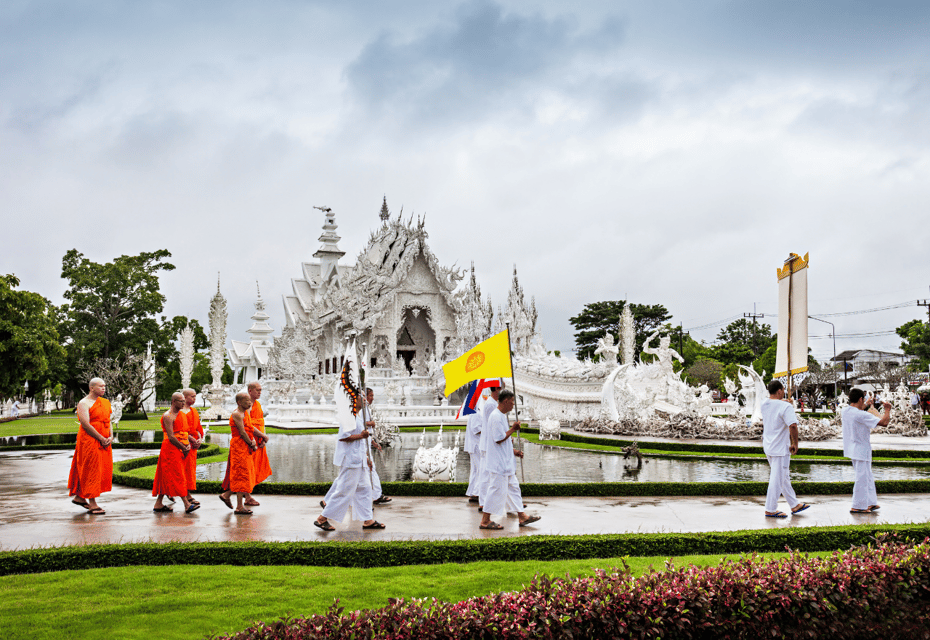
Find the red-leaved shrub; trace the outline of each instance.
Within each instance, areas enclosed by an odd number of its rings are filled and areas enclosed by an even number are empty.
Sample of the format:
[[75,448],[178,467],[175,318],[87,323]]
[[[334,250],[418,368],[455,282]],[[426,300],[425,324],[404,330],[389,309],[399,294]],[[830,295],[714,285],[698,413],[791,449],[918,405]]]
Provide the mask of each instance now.
[[513,639],[536,638],[607,638],[754,638],[872,638],[917,640],[930,637],[930,538],[913,546],[886,540],[823,558],[811,558],[798,554],[771,563],[750,557],[706,568],[666,566],[666,570],[634,578],[627,569],[580,579],[550,579],[541,575],[520,591],[471,598],[455,604],[430,600],[392,600],[385,608],[345,613],[336,603],[326,614],[256,625],[228,639],[347,639],[380,638],[404,640],[460,638]]

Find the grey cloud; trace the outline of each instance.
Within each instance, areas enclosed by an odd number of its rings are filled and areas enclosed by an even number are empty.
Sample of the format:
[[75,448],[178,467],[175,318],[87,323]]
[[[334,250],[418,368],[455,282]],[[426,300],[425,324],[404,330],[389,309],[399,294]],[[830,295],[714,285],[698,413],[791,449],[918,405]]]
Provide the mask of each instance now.
[[484,116],[489,107],[524,110],[531,106],[534,83],[557,88],[574,81],[567,72],[573,59],[587,52],[603,53],[618,48],[623,42],[624,23],[612,17],[592,31],[580,31],[574,19],[566,17],[547,18],[539,14],[505,13],[501,6],[485,0],[476,0],[459,6],[450,23],[437,26],[403,42],[397,34],[383,33],[367,45],[356,60],[347,67],[347,78],[355,96],[374,112],[408,112],[412,115],[440,119],[453,116],[467,120]]

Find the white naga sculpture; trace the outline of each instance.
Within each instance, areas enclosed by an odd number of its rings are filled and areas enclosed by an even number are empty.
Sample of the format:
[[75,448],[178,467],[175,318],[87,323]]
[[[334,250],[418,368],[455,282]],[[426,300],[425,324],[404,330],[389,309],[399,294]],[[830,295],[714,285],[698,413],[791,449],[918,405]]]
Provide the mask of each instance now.
[[560,440],[560,421],[553,419],[544,419],[539,422],[539,440]]
[[450,448],[444,448],[442,441],[442,425],[440,428],[435,445],[430,449],[425,446],[426,431],[424,430],[420,438],[420,444],[413,463],[413,481],[442,481],[455,482],[456,472],[456,461],[458,456],[460,432],[456,431],[454,445]]
[[149,341],[143,363],[144,379],[142,397],[142,405],[145,412],[150,413],[155,411],[156,400],[155,395],[155,385],[156,365],[155,360],[152,354],[152,342]]
[[737,376],[738,375],[741,385],[740,393],[745,398],[744,410],[751,423],[756,424],[762,424],[762,414],[761,410],[763,401],[768,397],[766,386],[764,383],[763,378],[765,371],[760,376],[753,368],[739,365]]

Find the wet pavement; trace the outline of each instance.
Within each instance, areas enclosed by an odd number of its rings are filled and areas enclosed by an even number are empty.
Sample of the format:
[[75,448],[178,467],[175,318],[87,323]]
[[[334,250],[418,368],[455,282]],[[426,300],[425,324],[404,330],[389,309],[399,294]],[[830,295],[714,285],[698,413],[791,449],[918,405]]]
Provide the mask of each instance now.
[[[252,516],[235,515],[212,494],[197,495],[203,504],[199,511],[186,515],[179,501],[172,514],[156,514],[151,511],[154,500],[147,491],[118,486],[98,500],[108,514],[94,517],[70,503],[66,487],[72,452],[64,451],[0,453],[0,494],[4,507],[0,520],[0,548],[7,550],[42,546],[134,541],[335,540],[372,540],[485,538],[539,534],[583,534],[637,532],[690,532],[869,523],[921,523],[930,521],[930,494],[879,495],[882,509],[875,515],[850,515],[850,496],[800,496],[814,505],[804,513],[781,520],[764,518],[764,497],[648,498],[527,498],[526,512],[542,516],[542,521],[521,529],[514,514],[499,520],[504,531],[483,531],[478,528],[481,515],[465,498],[425,498],[397,497],[391,504],[375,507],[375,517],[387,525],[384,531],[362,531],[361,522],[348,520],[327,534],[311,524],[320,513],[319,496],[255,496],[261,503]],[[153,454],[149,451],[115,450],[115,460]]]

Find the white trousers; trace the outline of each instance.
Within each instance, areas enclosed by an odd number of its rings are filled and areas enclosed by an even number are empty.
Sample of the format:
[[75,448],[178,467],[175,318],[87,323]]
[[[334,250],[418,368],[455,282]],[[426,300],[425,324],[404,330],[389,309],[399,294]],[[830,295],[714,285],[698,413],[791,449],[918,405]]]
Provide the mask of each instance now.
[[479,480],[482,458],[480,450],[476,450],[474,453],[470,453],[470,469],[469,484],[465,496],[480,496],[479,488],[480,484]]
[[479,503],[482,507],[486,501],[488,488],[490,480],[490,475],[487,466],[487,452],[479,451],[480,458],[477,482],[477,490],[479,498]]
[[853,490],[852,505],[852,509],[867,509],[871,506],[878,504],[877,495],[874,479],[871,468],[871,461],[853,459],[852,462],[855,472],[855,482]]
[[343,522],[350,506],[352,507],[354,519],[365,521],[373,518],[370,476],[366,461],[363,467],[348,468],[342,467],[338,475],[326,497],[326,505],[322,513],[323,517],[339,522]]
[[[372,491],[372,499],[376,500],[383,495],[380,478],[377,471],[376,466],[373,466],[371,471]],[[324,502],[329,503],[331,495],[336,487],[336,483],[334,482],[323,499]]]
[[791,485],[789,475],[790,455],[783,456],[767,456],[770,467],[770,476],[766,500],[766,511],[771,512],[777,511],[779,495],[784,495],[789,507],[793,509],[799,502]]
[[489,472],[489,481],[483,503],[483,512],[493,515],[504,516],[509,512],[519,513],[524,511],[521,491],[515,474],[503,475]]

